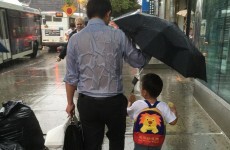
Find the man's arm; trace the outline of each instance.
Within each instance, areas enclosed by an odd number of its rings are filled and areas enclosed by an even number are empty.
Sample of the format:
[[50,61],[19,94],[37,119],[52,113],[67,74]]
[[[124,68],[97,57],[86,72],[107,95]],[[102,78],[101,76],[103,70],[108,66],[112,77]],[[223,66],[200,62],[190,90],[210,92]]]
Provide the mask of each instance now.
[[136,100],[136,98],[134,94],[132,92],[130,96],[128,99],[128,106],[126,107],[130,107]]
[[67,47],[68,42],[67,44],[63,46],[63,48],[60,53],[58,57],[62,59],[64,59],[66,55]]
[[123,50],[124,54],[124,60],[128,63],[133,67],[136,68],[140,68],[144,67],[144,65],[148,64],[148,63],[151,58],[152,57],[144,53],[139,49],[138,50],[133,42],[132,44],[132,41],[126,37],[126,36],[122,31],[121,33],[121,49]]
[[67,112],[69,116],[70,116],[74,115],[75,111],[74,112],[75,108],[75,105],[73,101],[75,90],[76,90],[76,86],[71,85],[67,83],[65,84],[66,86],[67,102],[66,112]]
[[67,102],[66,113],[67,111],[68,115],[72,115],[74,114],[74,110],[75,106],[73,101],[74,95],[78,82],[78,66],[76,62],[75,45],[75,40],[73,39],[71,40],[70,38],[70,41],[68,43],[68,49],[66,61],[66,74],[64,80],[66,87]]

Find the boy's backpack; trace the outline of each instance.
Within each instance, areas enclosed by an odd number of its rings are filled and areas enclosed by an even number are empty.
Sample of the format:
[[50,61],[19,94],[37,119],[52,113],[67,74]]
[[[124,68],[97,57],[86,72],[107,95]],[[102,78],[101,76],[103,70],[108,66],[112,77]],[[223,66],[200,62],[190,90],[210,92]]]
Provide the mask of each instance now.
[[137,117],[134,124],[133,135],[133,137],[135,144],[146,146],[160,146],[163,144],[165,137],[166,130],[163,118],[160,111],[156,107],[159,102],[160,101],[156,101],[153,106],[146,100],[145,101],[149,107],[142,110],[142,111]]

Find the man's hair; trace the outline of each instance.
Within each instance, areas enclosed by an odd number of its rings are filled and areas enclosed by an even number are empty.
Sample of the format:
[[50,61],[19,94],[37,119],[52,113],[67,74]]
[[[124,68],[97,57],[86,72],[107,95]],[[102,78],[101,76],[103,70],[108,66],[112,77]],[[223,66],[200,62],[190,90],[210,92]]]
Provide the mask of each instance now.
[[93,18],[93,17],[97,16],[101,18],[104,18],[107,12],[112,11],[112,8],[110,0],[89,0],[86,7],[87,11],[87,15],[89,19]]
[[142,78],[142,89],[146,90],[149,94],[151,97],[156,98],[159,96],[162,90],[163,86],[163,82],[161,78],[157,75],[153,73],[149,73],[145,75]]

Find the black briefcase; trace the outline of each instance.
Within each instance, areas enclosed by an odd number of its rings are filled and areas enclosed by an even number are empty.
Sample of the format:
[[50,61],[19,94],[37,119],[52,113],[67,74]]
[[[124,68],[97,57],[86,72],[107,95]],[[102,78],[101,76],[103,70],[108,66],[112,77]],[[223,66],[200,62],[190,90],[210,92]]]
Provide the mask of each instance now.
[[64,140],[64,150],[84,150],[83,145],[83,133],[80,121],[74,117],[71,120],[71,122],[69,126],[67,127]]

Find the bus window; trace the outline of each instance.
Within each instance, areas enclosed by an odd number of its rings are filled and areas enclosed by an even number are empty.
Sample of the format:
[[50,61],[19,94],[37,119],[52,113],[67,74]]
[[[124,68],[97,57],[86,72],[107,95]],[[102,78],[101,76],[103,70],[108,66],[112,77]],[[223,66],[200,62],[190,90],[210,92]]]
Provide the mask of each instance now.
[[62,18],[53,17],[53,22],[62,22]]
[[71,23],[75,23],[75,18],[71,18],[70,16],[69,21],[70,25]]
[[34,18],[34,22],[40,22],[40,16],[39,15],[35,15]]
[[45,20],[48,21],[52,21],[52,16],[45,16]]

